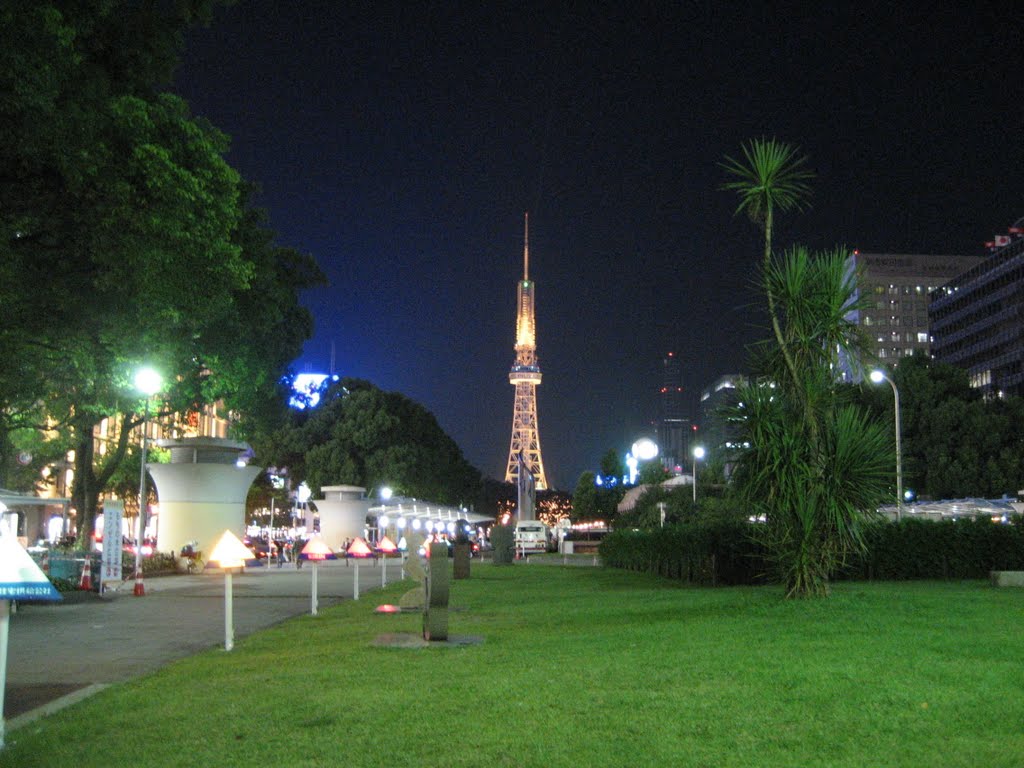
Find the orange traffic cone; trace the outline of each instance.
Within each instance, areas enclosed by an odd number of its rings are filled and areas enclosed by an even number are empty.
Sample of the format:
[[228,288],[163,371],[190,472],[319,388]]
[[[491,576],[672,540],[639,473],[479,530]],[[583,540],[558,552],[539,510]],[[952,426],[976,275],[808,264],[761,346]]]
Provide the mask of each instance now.
[[141,567],[137,567],[135,573],[135,580],[133,592],[133,596],[145,596],[145,589],[143,579],[143,575]]
[[83,591],[92,591],[91,564],[91,559],[87,557],[84,563],[79,585],[79,589]]

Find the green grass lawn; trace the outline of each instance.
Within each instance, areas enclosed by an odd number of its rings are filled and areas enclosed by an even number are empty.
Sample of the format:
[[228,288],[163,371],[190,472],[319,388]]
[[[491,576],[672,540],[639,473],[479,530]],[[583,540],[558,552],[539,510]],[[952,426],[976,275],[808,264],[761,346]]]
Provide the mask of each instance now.
[[374,615],[373,607],[404,592],[409,582],[239,640],[234,651],[215,650],[177,663],[150,677],[115,687],[39,722],[9,733],[0,766],[332,766],[795,766],[1018,767],[1024,765],[1024,676],[1019,645],[1024,627],[1024,590],[994,589],[984,583],[841,583],[827,601],[784,601],[778,588],[697,589],[637,574],[599,569],[515,565],[504,569],[474,563],[472,579],[452,583],[451,634],[483,636],[483,645],[416,650],[374,647],[374,638],[388,632],[419,633],[420,617]]

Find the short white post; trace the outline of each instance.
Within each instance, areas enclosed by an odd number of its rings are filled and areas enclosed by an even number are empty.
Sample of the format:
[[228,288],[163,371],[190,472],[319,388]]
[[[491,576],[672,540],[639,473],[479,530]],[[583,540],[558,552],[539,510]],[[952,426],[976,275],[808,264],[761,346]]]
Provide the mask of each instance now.
[[6,683],[6,674],[10,605],[10,601],[6,599],[0,599],[0,750],[4,748],[5,724],[3,715],[4,707],[4,698]]
[[312,560],[312,587],[311,610],[312,615],[318,615],[318,587],[317,564],[317,560]]
[[234,642],[233,615],[233,600],[232,573],[230,569],[225,569],[225,650],[230,652],[233,648]]
[[387,557],[386,553],[381,555],[382,569],[382,575],[381,586],[382,588],[386,587],[386,577],[387,561]]
[[359,558],[355,558],[354,588],[354,600],[359,601]]

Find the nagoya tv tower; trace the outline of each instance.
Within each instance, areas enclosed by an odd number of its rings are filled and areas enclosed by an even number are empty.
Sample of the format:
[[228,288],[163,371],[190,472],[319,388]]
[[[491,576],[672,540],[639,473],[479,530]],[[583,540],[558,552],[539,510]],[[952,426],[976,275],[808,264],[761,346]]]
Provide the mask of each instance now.
[[536,357],[535,286],[529,279],[528,213],[525,217],[524,252],[524,275],[517,287],[516,358],[509,374],[509,382],[515,386],[514,415],[505,482],[519,482],[520,456],[524,467],[534,476],[537,491],[548,489],[541,454],[538,428],[536,388],[541,382],[542,376]]

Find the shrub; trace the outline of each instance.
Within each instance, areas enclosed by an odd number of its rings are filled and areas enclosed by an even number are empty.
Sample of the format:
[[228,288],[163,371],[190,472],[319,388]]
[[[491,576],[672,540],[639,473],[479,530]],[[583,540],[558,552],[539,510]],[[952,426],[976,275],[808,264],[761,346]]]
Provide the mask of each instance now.
[[911,579],[986,579],[990,570],[1024,570],[1024,525],[1020,520],[1011,525],[992,522],[989,518],[931,521],[910,518],[895,523],[887,522],[873,524],[866,530],[867,552],[851,561],[842,574],[845,578],[898,580]]
[[76,591],[80,588],[78,582],[65,578],[50,578],[50,581],[59,593],[64,593]]
[[[907,519],[897,522],[878,522],[865,527],[866,552],[850,559],[832,578],[858,580],[985,579],[991,570],[1024,570],[1024,519],[1007,525],[981,518],[973,519],[934,521]],[[661,528],[616,530],[604,538],[599,551],[603,562],[608,566],[652,573],[698,585],[758,584],[768,582],[769,564],[766,549],[758,542],[753,523],[723,520],[698,523],[687,523]]]
[[766,573],[765,552],[753,539],[749,522],[717,521],[702,523],[685,523],[654,529],[618,529],[605,537],[600,546],[599,552],[603,562],[609,566],[658,574],[693,584],[726,585],[764,583]]
[[[142,560],[143,576],[159,575],[177,572],[175,556],[171,553],[156,552],[146,557]],[[127,577],[134,573],[135,565],[135,558],[133,552],[125,551],[122,557],[122,574]]]

